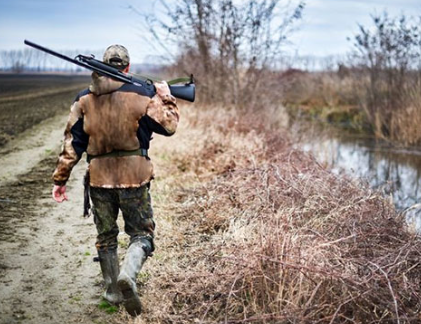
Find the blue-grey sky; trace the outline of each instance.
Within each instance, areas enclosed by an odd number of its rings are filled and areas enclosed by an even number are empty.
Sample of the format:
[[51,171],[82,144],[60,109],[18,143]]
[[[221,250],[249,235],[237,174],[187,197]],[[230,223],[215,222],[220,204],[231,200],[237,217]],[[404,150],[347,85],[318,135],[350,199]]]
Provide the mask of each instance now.
[[347,41],[347,37],[351,37],[358,32],[358,23],[369,27],[372,23],[371,14],[379,14],[386,10],[390,16],[397,16],[401,14],[417,17],[421,17],[421,0],[308,0],[303,15],[303,19],[299,25],[299,30],[292,35],[291,39],[294,44],[292,48],[296,49],[300,54],[321,56],[338,54],[341,55],[348,51],[352,46],[352,42]]
[[25,47],[22,40],[27,39],[54,50],[74,49],[87,50],[103,50],[110,45],[117,43],[123,44],[129,49],[133,62],[141,62],[145,56],[152,53],[148,45],[139,34],[138,16],[133,11],[128,9],[129,4],[133,3],[140,10],[145,7],[149,10],[151,1],[127,0],[0,0],[0,50],[19,49]]
[[[111,44],[118,43],[123,44],[128,48],[132,58],[132,62],[144,62],[151,55],[159,54],[148,42],[147,38],[142,37],[139,26],[140,17],[127,8],[130,4],[134,6],[140,11],[147,11],[151,9],[152,0],[0,0],[0,50],[20,49],[24,48],[23,40],[27,39],[56,50],[74,49],[87,50],[102,50]],[[393,16],[403,13],[416,16],[421,16],[421,0],[307,0],[302,22],[297,25],[298,29],[291,37],[293,44],[288,46],[288,52],[297,52],[302,55],[323,55],[344,54],[351,46],[350,42],[345,39],[351,36],[357,31],[357,23],[370,24],[370,14],[386,10]]]

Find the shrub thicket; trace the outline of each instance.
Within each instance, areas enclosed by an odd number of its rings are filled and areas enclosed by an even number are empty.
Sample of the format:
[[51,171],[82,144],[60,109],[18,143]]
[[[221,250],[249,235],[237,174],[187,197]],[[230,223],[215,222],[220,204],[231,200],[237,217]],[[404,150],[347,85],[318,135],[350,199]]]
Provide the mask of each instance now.
[[152,260],[146,300],[159,300],[159,304],[147,304],[145,318],[152,323],[418,323],[421,306],[421,239],[407,230],[404,219],[396,213],[391,203],[358,181],[333,174],[307,154],[293,148],[285,132],[271,132],[275,118],[272,113],[265,118],[252,113],[240,115],[234,111],[208,108],[200,111],[187,110],[188,121],[178,142],[177,151],[168,163],[173,165],[174,186],[179,186],[177,191],[171,190],[169,207],[175,214],[172,220],[171,230],[161,246],[168,254],[158,260]]

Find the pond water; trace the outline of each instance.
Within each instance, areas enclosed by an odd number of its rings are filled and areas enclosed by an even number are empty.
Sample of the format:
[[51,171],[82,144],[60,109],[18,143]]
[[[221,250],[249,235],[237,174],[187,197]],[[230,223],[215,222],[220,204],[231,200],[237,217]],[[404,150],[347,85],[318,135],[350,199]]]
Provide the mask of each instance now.
[[[328,126],[313,125],[304,127],[300,125],[299,130],[302,136],[299,146],[304,150],[312,152],[320,162],[325,163],[332,167],[334,172],[344,172],[352,176],[363,178],[374,188],[379,189],[387,196],[392,198],[397,209],[402,210],[421,202],[421,148],[396,148],[386,142],[376,140],[367,136],[354,134]],[[421,230],[421,207],[412,214],[410,221],[414,223],[417,229]]]

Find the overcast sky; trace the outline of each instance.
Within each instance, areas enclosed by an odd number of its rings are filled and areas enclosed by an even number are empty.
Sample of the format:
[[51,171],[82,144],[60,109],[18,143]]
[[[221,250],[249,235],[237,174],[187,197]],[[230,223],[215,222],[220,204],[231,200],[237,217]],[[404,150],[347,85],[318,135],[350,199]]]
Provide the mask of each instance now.
[[[88,50],[104,50],[109,44],[120,43],[126,46],[131,54],[132,62],[140,63],[151,58],[156,52],[141,35],[139,25],[139,16],[127,8],[131,4],[141,11],[151,10],[151,0],[0,0],[0,50],[20,49],[24,48],[23,40],[27,39],[55,50],[73,49]],[[310,54],[319,56],[337,54],[343,54],[350,49],[351,45],[346,39],[356,33],[358,23],[366,25],[370,23],[370,14],[387,10],[391,16],[402,14],[421,16],[421,0],[315,0],[307,0],[303,18],[291,39],[293,44],[288,47],[288,52],[304,55]]]
[[368,27],[372,23],[371,15],[376,13],[380,14],[386,9],[390,16],[396,16],[403,14],[410,16],[421,17],[421,0],[308,0],[299,29],[292,37],[294,47],[300,54],[311,54],[321,56],[335,54],[343,54],[349,50],[353,42],[347,41],[347,37],[351,37],[357,33],[358,29],[358,23]]

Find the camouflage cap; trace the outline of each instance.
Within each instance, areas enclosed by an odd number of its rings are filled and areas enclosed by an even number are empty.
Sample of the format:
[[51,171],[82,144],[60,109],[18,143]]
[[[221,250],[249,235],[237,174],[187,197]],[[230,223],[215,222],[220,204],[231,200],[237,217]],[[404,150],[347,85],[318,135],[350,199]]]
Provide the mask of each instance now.
[[103,62],[111,65],[115,66],[120,69],[123,69],[129,65],[130,61],[130,59],[128,51],[125,47],[121,45],[116,44],[108,47],[104,53],[103,60]]

